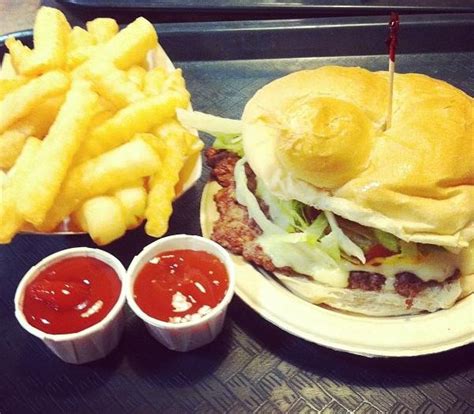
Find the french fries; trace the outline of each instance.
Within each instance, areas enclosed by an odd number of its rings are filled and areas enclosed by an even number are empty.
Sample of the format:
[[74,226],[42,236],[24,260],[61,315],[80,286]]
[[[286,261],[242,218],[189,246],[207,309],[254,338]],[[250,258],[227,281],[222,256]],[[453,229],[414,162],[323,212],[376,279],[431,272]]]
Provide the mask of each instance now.
[[144,61],[149,50],[156,48],[158,40],[156,32],[152,24],[143,17],[140,17],[119,32],[100,48],[100,52],[94,58],[113,63],[118,69],[127,69],[134,65],[139,64]]
[[112,196],[98,196],[88,200],[73,214],[73,218],[79,225],[81,229],[88,232],[96,244],[101,245],[107,244],[123,235],[127,229],[122,206],[119,200]]
[[53,96],[63,94],[69,86],[69,78],[65,73],[58,71],[52,71],[32,80],[10,93],[8,93],[0,103],[0,134],[6,131],[6,129],[14,123],[27,115],[33,111],[37,104]]
[[128,69],[127,74],[128,77],[130,81],[134,83],[140,90],[142,90],[144,85],[145,79],[147,72],[143,67],[136,65]]
[[144,99],[146,97],[136,84],[128,79],[127,73],[118,69],[111,62],[98,62],[98,63],[87,68],[86,74],[86,78],[92,81],[98,93],[113,104],[117,109],[125,107],[133,103]]
[[71,27],[60,11],[47,7],[41,7],[35,20],[32,49],[13,37],[6,40],[8,53],[4,55],[0,72],[0,243],[8,243],[22,228],[35,229],[42,232],[53,232],[68,219],[91,236],[95,243],[102,245],[121,237],[126,231],[138,227],[147,217],[151,224],[145,228],[150,234],[161,235],[166,231],[176,188],[182,188],[179,180],[181,168],[193,162],[202,146],[201,141],[182,127],[176,119],[176,109],[189,107],[190,96],[180,69],[172,70],[164,67],[148,68],[159,48],[157,35],[152,24],[143,18],[139,18],[121,30],[114,19],[98,18],[87,23],[86,28]]
[[74,82],[57,117],[44,140],[32,166],[29,174],[19,195],[18,207],[24,218],[33,225],[38,226],[44,221],[46,214],[52,206],[75,154],[82,140],[95,113],[98,96],[91,88],[91,84],[83,79]]
[[127,230],[135,228],[140,225],[143,220],[146,206],[147,193],[143,185],[143,181],[141,179],[136,185],[113,191],[111,195],[99,196],[91,198],[84,202],[81,207],[72,214],[72,218],[79,226],[83,230],[89,233],[94,242],[99,245],[105,245],[122,236]]
[[186,107],[189,103],[189,94],[185,95],[177,92],[172,92],[158,96],[150,97],[132,104],[119,111],[111,118],[92,130],[84,142],[80,152],[76,160],[79,162],[92,158],[118,146],[130,140],[136,133],[147,132],[155,125],[163,122],[175,116],[176,109]]
[[35,76],[56,69],[63,69],[65,65],[69,33],[71,29],[64,15],[59,10],[48,7],[41,7],[38,12],[35,20],[34,31],[34,50],[31,50],[16,40],[12,39],[7,39],[7,46],[10,51],[14,68],[20,75]]
[[119,69],[127,70],[132,66],[141,64],[145,59],[147,54],[151,49],[156,48],[158,39],[153,26],[150,22],[142,17],[140,17],[126,27],[105,43],[92,48],[88,57],[88,60],[75,69],[73,76],[83,76],[90,66],[94,65],[99,61],[112,63]]
[[13,68],[15,74],[23,74],[27,70],[27,66],[28,62],[32,59],[32,51],[20,41],[13,38],[8,38],[5,42],[5,44],[9,50],[10,61]]
[[183,166],[193,141],[188,136],[189,134],[185,128],[175,121],[171,121],[163,125],[156,131],[158,138],[164,139],[164,147],[162,151],[162,166],[158,172],[150,178],[150,188],[145,215],[147,221],[145,227],[147,234],[157,237],[161,237],[168,230],[168,221],[172,211],[172,203],[175,197],[175,188],[179,180],[179,172]]
[[95,158],[85,162],[72,169],[62,186],[62,190],[48,214],[45,221],[37,227],[47,231],[53,230],[61,221],[75,210],[79,204],[87,199],[106,193],[112,189],[126,186],[129,182],[152,175],[160,168],[160,158],[154,149],[142,139],[135,139]]
[[137,185],[116,190],[113,194],[117,200],[121,203],[123,211],[125,224],[127,229],[133,229],[140,225],[144,218],[147,200],[147,192],[142,182]]
[[13,129],[6,132],[0,136],[0,168],[3,168],[7,170],[11,168],[15,163],[22,150],[22,149],[29,134],[25,133],[20,130]]
[[96,38],[92,34],[80,27],[76,26],[69,32],[68,47],[66,57],[66,67],[70,70],[75,68],[86,61],[86,60],[92,56],[95,50]]
[[4,186],[6,182],[7,174],[2,170],[0,170],[0,200],[3,200],[3,192]]
[[28,79],[24,77],[18,77],[16,78],[8,78],[0,79],[0,100],[2,99],[9,93],[26,83]]
[[68,46],[68,53],[69,53],[78,49],[86,47],[93,46],[97,43],[96,38],[89,31],[75,25],[69,33]]
[[0,168],[8,169],[13,166],[28,136],[33,136],[41,139],[45,137],[57,114],[64,100],[64,96],[59,96],[50,98],[37,106],[34,111],[13,125],[4,133],[0,135]]
[[0,243],[8,243],[20,228],[24,221],[16,203],[18,191],[22,186],[32,164],[40,148],[41,142],[38,138],[29,137],[22,150],[17,162],[5,179],[0,206]]
[[159,95],[163,89],[164,82],[167,76],[166,71],[162,68],[156,68],[148,72],[147,72],[144,78],[144,84],[143,88],[145,93],[151,96],[155,95]]
[[2,63],[0,69],[0,79],[13,79],[17,77],[17,74],[13,66],[11,56],[8,52],[3,56]]
[[119,29],[117,22],[113,19],[109,18],[97,18],[93,20],[86,23],[87,32],[91,34],[94,38],[97,44],[104,43],[110,40],[118,33]]

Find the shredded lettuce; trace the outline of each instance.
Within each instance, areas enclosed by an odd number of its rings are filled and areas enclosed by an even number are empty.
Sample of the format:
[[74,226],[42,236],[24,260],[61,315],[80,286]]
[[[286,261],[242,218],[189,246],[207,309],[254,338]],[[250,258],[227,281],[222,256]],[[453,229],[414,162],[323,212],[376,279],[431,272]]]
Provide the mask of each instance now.
[[396,253],[400,251],[400,248],[398,240],[395,236],[391,234],[378,229],[374,229],[374,234],[379,243],[392,252]]
[[345,234],[348,235],[353,242],[363,250],[365,255],[374,245],[374,241],[373,238],[367,238],[356,233],[351,232],[351,231],[341,227]]
[[318,240],[319,240],[326,230],[329,224],[324,214],[319,214],[318,216],[305,231],[305,232],[310,234]]
[[269,192],[261,182],[259,192],[268,207],[273,220],[276,216],[275,223],[268,219],[262,211],[255,195],[249,190],[245,170],[246,159],[242,158],[236,164],[234,172],[236,183],[236,197],[238,202],[247,207],[250,217],[255,220],[266,236],[272,236],[272,242],[266,242],[267,246],[295,244],[303,244],[316,250],[327,259],[331,258],[332,262],[340,260],[340,251],[337,243],[338,239],[334,232],[322,238],[329,224],[324,214],[320,214],[310,225],[303,214],[303,204],[284,200],[280,200]]
[[[337,239],[334,232],[332,232],[322,237],[325,227],[322,226],[325,220],[320,219],[317,223],[322,230],[323,231],[309,232],[309,227],[303,232],[288,233],[284,235],[279,235],[273,236],[273,240],[277,242],[300,244],[304,243],[309,247],[319,250],[325,254],[330,256],[335,262],[339,263],[341,259],[340,251]],[[325,217],[322,213],[319,217]]]
[[241,157],[245,156],[242,143],[242,139],[241,135],[236,136],[232,135],[220,134],[214,133],[216,134],[212,134],[215,138],[213,145],[214,148],[220,149],[224,149],[235,153]]
[[371,228],[363,227],[362,225],[347,220],[337,221],[342,231],[356,244],[361,247],[365,254],[372,248],[375,242],[373,232]]
[[215,140],[213,146],[219,149],[224,149],[236,153],[242,158],[244,154],[241,135],[242,133],[242,122],[238,120],[223,118],[196,111],[189,111],[181,109],[177,109],[177,117],[181,124],[187,128],[194,129],[207,133],[215,137]]
[[400,241],[400,245],[401,255],[404,256],[411,258],[415,258],[418,254],[418,251],[417,246],[415,243],[411,243],[402,241]]
[[236,183],[236,198],[239,203],[246,206],[250,217],[254,219],[264,233],[258,238],[258,243],[276,266],[281,267],[289,266],[297,272],[313,277],[319,281],[334,286],[346,287],[347,281],[347,276],[344,270],[339,266],[340,256],[336,235],[332,233],[321,238],[328,224],[325,217],[317,219],[310,226],[305,220],[300,206],[296,207],[288,202],[283,202],[282,205],[276,202],[276,197],[266,194],[266,199],[271,201],[281,217],[285,217],[285,224],[294,223],[296,214],[298,218],[296,221],[305,226],[305,231],[289,232],[269,220],[262,211],[256,197],[248,188],[244,165],[247,160],[243,158],[236,163],[234,172]]
[[263,181],[257,178],[257,186],[256,193],[265,203],[269,208],[269,213],[272,221],[284,230],[288,232],[302,231],[308,227],[308,223],[303,213],[304,204],[295,200],[282,200],[275,196],[268,190]]
[[296,200],[292,200],[284,201],[280,200],[281,206],[283,213],[291,220],[292,231],[304,231],[309,225],[304,215],[303,208],[304,210],[304,204]]
[[309,246],[305,240],[305,236],[300,233],[294,233],[299,234],[300,242],[294,235],[278,236],[268,235],[264,234],[258,238],[258,242],[264,251],[271,259],[275,266],[280,267],[288,266],[297,272],[311,277],[319,282],[336,287],[347,287],[347,272],[328,254],[323,250],[319,244],[315,246]]
[[331,228],[334,233],[340,248],[342,251],[351,256],[353,256],[360,260],[363,264],[366,262],[365,256],[363,250],[358,246],[346,235],[344,233],[338,224],[333,213],[328,211],[324,211],[324,215],[325,214]]
[[262,211],[260,207],[257,199],[253,193],[248,189],[247,178],[244,166],[247,159],[242,158],[236,163],[234,171],[236,186],[236,198],[239,203],[247,207],[250,217],[255,220],[255,221],[265,234],[285,234],[284,230],[269,220]]
[[331,233],[321,238],[320,242],[323,250],[328,254],[338,263],[341,259],[341,254],[337,238],[335,232],[331,232]]
[[[305,233],[299,232],[297,233],[289,233],[278,235],[276,235],[272,236],[272,239],[278,242],[290,243],[293,244],[302,243],[306,243],[310,242],[311,237],[311,235]],[[314,241],[312,240],[311,240],[312,243]]]

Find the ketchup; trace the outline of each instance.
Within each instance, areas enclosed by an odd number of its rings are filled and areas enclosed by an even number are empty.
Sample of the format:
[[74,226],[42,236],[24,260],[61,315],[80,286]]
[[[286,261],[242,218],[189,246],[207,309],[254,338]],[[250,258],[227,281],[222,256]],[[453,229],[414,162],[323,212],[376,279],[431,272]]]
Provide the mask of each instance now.
[[139,307],[147,314],[162,321],[179,323],[199,319],[216,306],[224,297],[229,285],[229,279],[224,265],[218,258],[211,254],[203,251],[185,250],[174,250],[162,253],[151,259],[140,271],[134,283],[134,297]]
[[23,303],[23,311],[26,318],[31,325],[44,332],[52,334],[63,334],[79,332],[101,321],[113,307],[117,301],[121,290],[121,282],[115,271],[108,265],[95,258],[85,256],[68,258],[55,263],[42,270],[36,278],[27,285]]

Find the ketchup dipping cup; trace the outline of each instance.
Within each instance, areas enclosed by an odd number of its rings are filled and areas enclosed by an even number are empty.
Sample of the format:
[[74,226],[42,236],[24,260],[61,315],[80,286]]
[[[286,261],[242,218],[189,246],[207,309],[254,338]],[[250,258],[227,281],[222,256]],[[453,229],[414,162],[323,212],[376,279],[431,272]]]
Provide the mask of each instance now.
[[[146,247],[134,258],[127,271],[126,290],[126,295],[129,306],[144,322],[151,335],[168,349],[184,352],[197,348],[212,342],[222,329],[227,308],[234,293],[235,280],[233,263],[227,251],[215,242],[198,236],[184,235],[174,235],[157,240]],[[144,269],[151,265],[159,263],[156,256],[161,256],[163,260],[172,256],[165,253],[176,253],[191,250],[190,256],[204,252],[204,256],[209,258],[209,254],[213,256],[211,260],[224,267],[227,274],[228,286],[221,300],[213,307],[207,306],[201,307],[199,311],[185,317],[173,317],[173,322],[157,319],[144,311],[137,302],[135,286],[138,277]],[[186,299],[195,300],[190,296],[177,291],[173,297],[173,305],[184,311],[190,307],[191,303]],[[201,283],[193,282],[202,292],[206,292]],[[163,295],[170,295],[165,287]],[[177,314],[183,315],[183,311],[176,310]],[[186,256],[177,256],[180,261]],[[207,283],[219,283],[215,280]],[[164,266],[164,261],[160,264]],[[162,285],[159,289],[163,289]]]
[[[42,340],[59,358],[68,363],[79,364],[90,362],[104,357],[114,349],[118,343],[123,332],[124,320],[125,291],[123,282],[126,274],[126,270],[118,259],[103,250],[81,247],[64,250],[50,255],[31,268],[25,275],[18,286],[15,296],[15,314],[18,321],[25,330]],[[54,265],[57,266],[71,258],[92,258],[108,265],[107,271],[110,277],[110,269],[114,272],[119,282],[116,302],[104,316],[93,325],[79,331],[71,333],[47,333],[35,327],[28,321],[24,311],[28,286],[37,279],[39,280],[44,271]]]

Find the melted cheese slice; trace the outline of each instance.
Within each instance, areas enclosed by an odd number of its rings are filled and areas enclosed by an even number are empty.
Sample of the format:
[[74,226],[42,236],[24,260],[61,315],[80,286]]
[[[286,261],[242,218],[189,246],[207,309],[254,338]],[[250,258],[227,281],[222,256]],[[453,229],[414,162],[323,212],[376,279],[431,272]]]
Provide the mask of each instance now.
[[381,274],[387,278],[393,278],[399,273],[404,272],[408,272],[412,273],[425,282],[432,280],[433,281],[442,282],[453,275],[458,266],[458,256],[440,249],[439,251],[430,252],[428,255],[411,258],[401,255],[396,255],[380,260],[378,265],[369,264],[361,265],[355,265],[350,263],[345,267],[351,271],[356,270],[377,273]]

